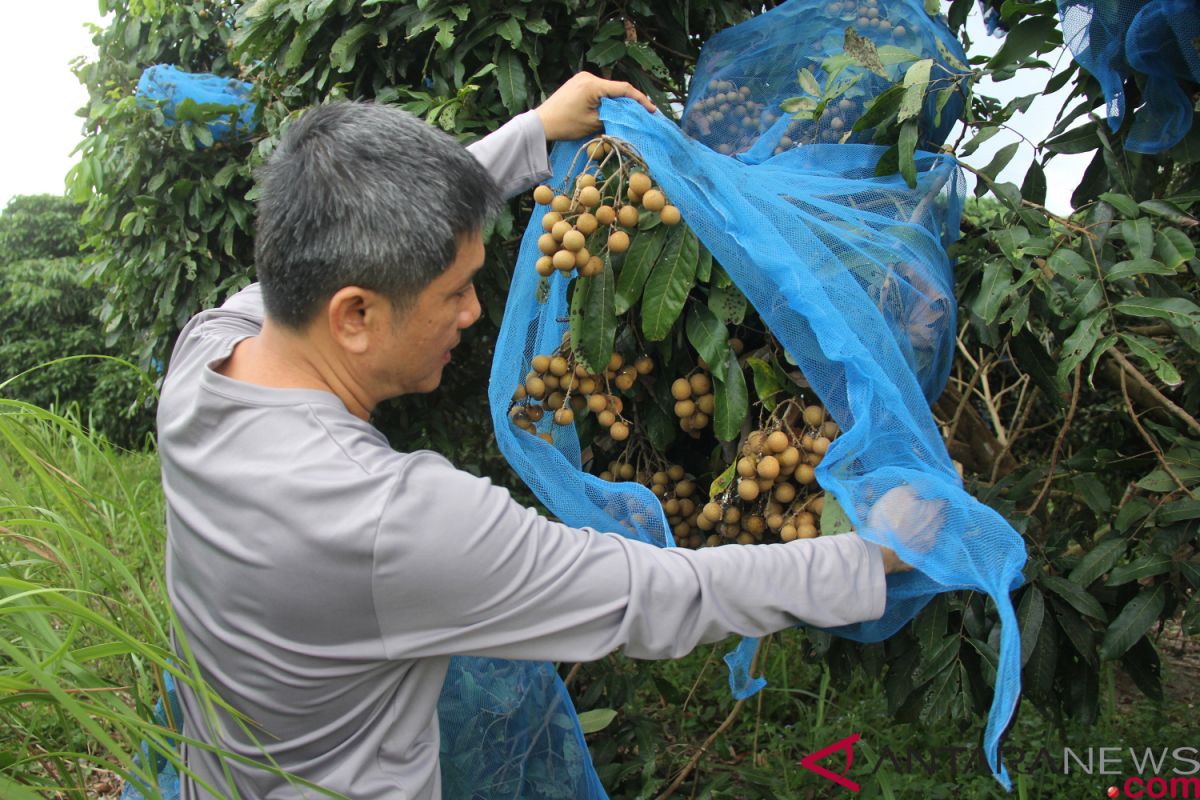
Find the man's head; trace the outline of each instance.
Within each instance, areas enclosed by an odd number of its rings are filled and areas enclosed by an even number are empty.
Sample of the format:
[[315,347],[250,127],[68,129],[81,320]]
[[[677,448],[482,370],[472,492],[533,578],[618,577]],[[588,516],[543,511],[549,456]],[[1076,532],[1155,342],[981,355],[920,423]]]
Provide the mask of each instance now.
[[[448,348],[457,343],[459,331],[478,318],[478,305],[468,279],[482,262],[481,228],[500,200],[496,184],[480,164],[452,138],[398,108],[362,103],[335,103],[314,108],[290,126],[260,176],[255,256],[269,321],[293,332],[327,331],[367,378],[387,382],[386,392],[428,391],[438,385],[445,349],[429,352],[388,346],[420,334],[424,348]],[[403,357],[404,364],[387,364],[384,358]]]

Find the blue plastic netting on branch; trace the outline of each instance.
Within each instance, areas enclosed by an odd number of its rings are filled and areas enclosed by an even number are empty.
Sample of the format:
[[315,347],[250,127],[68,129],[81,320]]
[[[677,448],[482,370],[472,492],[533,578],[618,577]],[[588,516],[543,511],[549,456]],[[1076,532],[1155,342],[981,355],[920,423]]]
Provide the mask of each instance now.
[[[1022,539],[1001,516],[966,494],[929,409],[945,385],[954,349],[956,308],[947,246],[957,235],[964,183],[956,163],[946,156],[917,152],[915,189],[898,176],[874,175],[884,150],[851,129],[870,102],[923,59],[932,59],[928,97],[920,112],[919,140],[930,148],[941,143],[963,107],[956,83],[966,57],[942,21],[906,0],[793,0],[717,36],[704,46],[680,128],[658,114],[652,118],[630,101],[604,101],[600,111],[607,133],[631,144],[691,228],[793,359],[842,431],[817,469],[817,477],[864,537],[892,547],[917,570],[889,578],[887,611],[881,620],[831,631],[850,640],[875,643],[894,634],[939,593],[966,588],[988,594],[999,611],[1001,633],[993,702],[983,747],[999,782],[1011,786],[999,760],[999,741],[1019,698],[1020,644],[1010,592],[1019,586],[1026,557]],[[545,206],[538,205],[523,239],[493,364],[489,395],[499,446],[515,470],[553,513],[570,525],[609,531],[664,547],[675,545],[659,500],[642,484],[603,481],[583,468],[581,444],[573,426],[553,425],[547,413],[536,428],[552,435],[553,445],[512,425],[506,412],[534,354],[553,352],[567,328],[569,276],[556,271],[540,289],[534,266]],[[754,640],[746,640],[727,657],[734,695],[748,697],[764,683],[749,676]],[[578,144],[557,145],[552,160],[554,186],[568,186]],[[451,669],[447,692],[475,674]],[[559,686],[551,669],[545,679]],[[522,753],[499,742],[510,755]]]
[[[1106,98],[1108,123],[1113,132],[1119,129],[1127,112],[1133,116],[1124,147],[1134,152],[1157,154],[1178,144],[1191,129],[1193,118],[1192,94],[1200,80],[1200,7],[1195,0],[1057,0],[1064,40],[1080,64],[1097,78]],[[1125,82],[1135,75],[1139,80],[1142,106],[1130,109]]]
[[251,100],[252,84],[240,80],[202,73],[187,73],[172,65],[158,64],[144,70],[137,85],[136,95],[141,103],[147,106],[158,106],[164,115],[166,126],[171,127],[180,121],[189,121],[206,127],[215,142],[229,139],[234,129],[230,124],[235,116],[237,135],[247,135],[253,132],[255,125],[256,104]]

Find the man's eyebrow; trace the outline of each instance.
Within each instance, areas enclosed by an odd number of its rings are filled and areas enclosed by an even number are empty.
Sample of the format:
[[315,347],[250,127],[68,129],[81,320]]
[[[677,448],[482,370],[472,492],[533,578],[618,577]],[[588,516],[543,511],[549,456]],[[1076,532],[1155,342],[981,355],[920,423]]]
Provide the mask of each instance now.
[[465,288],[473,282],[478,273],[482,270],[484,263],[480,262],[472,271],[465,281],[459,285],[459,289]]

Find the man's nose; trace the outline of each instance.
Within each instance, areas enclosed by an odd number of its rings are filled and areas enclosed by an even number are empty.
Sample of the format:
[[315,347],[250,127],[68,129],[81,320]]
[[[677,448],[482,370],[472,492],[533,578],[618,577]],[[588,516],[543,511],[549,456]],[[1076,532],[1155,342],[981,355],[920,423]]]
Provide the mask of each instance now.
[[459,314],[459,328],[464,329],[475,323],[481,315],[482,309],[476,292],[472,288],[466,307]]

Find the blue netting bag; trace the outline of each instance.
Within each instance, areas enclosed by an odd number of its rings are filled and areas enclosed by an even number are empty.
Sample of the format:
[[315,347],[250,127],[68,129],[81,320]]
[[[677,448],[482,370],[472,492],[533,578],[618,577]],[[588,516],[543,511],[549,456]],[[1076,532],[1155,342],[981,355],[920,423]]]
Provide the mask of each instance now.
[[[139,754],[134,757],[135,765],[147,767],[156,775],[156,786],[150,787],[133,778],[125,782],[120,800],[146,800],[151,797],[160,800],[177,800],[180,796],[180,781],[178,772],[173,764],[147,742],[142,742]],[[174,679],[170,673],[163,673],[166,696],[158,700],[153,711],[153,721],[159,726],[177,731],[182,727],[182,709]]]
[[[996,603],[1002,626],[995,695],[984,738],[985,751],[999,781],[1010,786],[997,749],[1019,697],[1019,635],[1009,593],[1021,584],[1025,552],[1021,538],[1000,516],[965,493],[929,409],[945,384],[954,348],[955,304],[947,246],[957,235],[964,181],[950,157],[918,152],[915,189],[898,176],[874,176],[884,148],[862,143],[851,127],[873,98],[901,78],[917,59],[933,59],[929,97],[921,111],[920,141],[939,145],[961,109],[961,98],[952,90],[954,66],[965,58],[941,20],[929,17],[917,2],[866,0],[862,3],[791,1],[715,37],[703,50],[680,128],[658,114],[652,118],[630,101],[604,101],[600,109],[607,133],[632,145],[692,231],[743,293],[842,430],[817,468],[817,479],[864,537],[892,547],[917,570],[889,578],[887,611],[882,619],[831,632],[861,642],[881,641],[894,633],[940,592],[965,588],[985,592]],[[559,348],[571,314],[568,296],[573,276],[556,271],[543,281],[534,269],[546,206],[538,205],[524,237],[493,362],[489,395],[500,450],[550,511],[570,525],[610,531],[659,546],[676,544],[661,503],[645,484],[605,481],[588,471],[575,426],[553,424],[547,413],[529,433],[512,424],[507,411],[533,357]],[[748,670],[755,642],[746,639],[728,658],[733,692],[743,698],[762,687]],[[878,70],[865,69],[841,53],[855,24],[858,37],[875,40]],[[566,187],[578,173],[576,142],[555,147],[552,185]]]
[[[1118,131],[1127,112],[1134,115],[1125,143],[1126,150],[1144,153],[1159,153],[1176,145],[1192,129],[1193,109],[1190,93],[1200,81],[1200,51],[1195,44],[1200,36],[1200,6],[1193,0],[1057,0],[1065,42],[1080,64],[1097,78],[1106,96],[1109,127]],[[1124,83],[1134,75],[1140,76],[1142,105],[1134,110],[1128,107]]]
[[185,120],[206,126],[214,141],[228,140],[235,129],[238,135],[249,135],[255,128],[256,103],[251,99],[252,84],[235,79],[209,74],[196,74],[184,72],[171,65],[159,64],[144,69],[137,85],[136,94],[141,104],[160,107],[169,127]]

